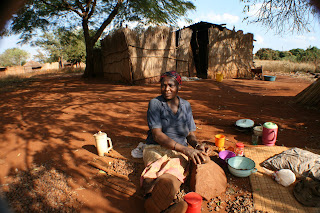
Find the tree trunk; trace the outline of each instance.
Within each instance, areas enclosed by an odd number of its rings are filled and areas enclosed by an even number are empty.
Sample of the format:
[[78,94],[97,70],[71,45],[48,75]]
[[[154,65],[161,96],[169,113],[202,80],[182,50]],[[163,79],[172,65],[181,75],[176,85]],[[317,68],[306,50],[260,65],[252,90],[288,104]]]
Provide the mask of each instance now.
[[87,45],[86,48],[86,66],[83,76],[85,78],[95,77],[94,69],[94,65],[93,50],[93,45],[91,46],[92,45]]
[[123,0],[118,0],[117,3],[113,9],[113,10],[109,15],[104,21],[100,27],[96,32],[94,36],[90,36],[88,23],[91,16],[92,15],[90,15],[92,11],[88,13],[87,14],[82,20],[82,26],[84,31],[84,35],[86,46],[86,66],[85,71],[83,75],[83,77],[87,78],[90,77],[95,77],[97,76],[94,69],[95,69],[94,64],[94,46],[96,42],[97,42],[105,28],[107,27],[118,13],[119,9],[123,2]]

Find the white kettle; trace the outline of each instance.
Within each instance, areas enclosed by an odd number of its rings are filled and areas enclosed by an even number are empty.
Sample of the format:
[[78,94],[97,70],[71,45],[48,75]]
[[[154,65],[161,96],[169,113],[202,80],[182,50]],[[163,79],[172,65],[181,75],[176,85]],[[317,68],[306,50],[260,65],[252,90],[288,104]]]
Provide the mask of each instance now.
[[99,156],[103,156],[110,151],[113,147],[111,139],[109,137],[108,138],[106,133],[99,131],[100,132],[96,133],[93,135],[95,139],[97,151]]

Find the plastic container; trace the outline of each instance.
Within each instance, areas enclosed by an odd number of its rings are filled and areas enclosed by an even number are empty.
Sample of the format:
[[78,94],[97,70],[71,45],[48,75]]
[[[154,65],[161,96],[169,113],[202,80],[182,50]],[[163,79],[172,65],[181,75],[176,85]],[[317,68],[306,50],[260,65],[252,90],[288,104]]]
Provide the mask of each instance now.
[[110,138],[109,137],[108,138],[106,133],[99,131],[100,132],[96,133],[93,135],[95,139],[96,144],[97,152],[99,156],[103,156],[111,150],[113,146],[112,147],[112,142]]
[[282,169],[278,171],[277,171],[272,174],[272,178],[277,182],[282,185],[286,187],[290,185],[295,182],[296,178],[295,174],[290,170],[288,169]]
[[252,145],[258,145],[259,140],[259,136],[254,134],[252,136]]
[[215,145],[219,148],[223,148],[224,146],[225,140],[225,136],[221,134],[217,134],[216,136],[215,134]]
[[184,196],[184,200],[186,201],[188,205],[188,209],[187,209],[186,213],[201,213],[202,197],[198,193],[194,192],[190,192]]
[[255,126],[253,129],[253,133],[256,135],[261,137],[262,136],[263,128],[262,126]]
[[271,146],[275,145],[277,137],[278,130],[278,126],[274,123],[270,122],[267,122],[263,124],[262,139],[263,144],[267,146]]
[[222,82],[223,78],[223,74],[221,73],[217,73],[216,76],[216,81],[218,82]]
[[276,80],[276,76],[270,76],[264,75],[263,77],[264,81],[275,81]]
[[244,144],[242,143],[236,143],[236,147],[235,152],[237,156],[244,156]]

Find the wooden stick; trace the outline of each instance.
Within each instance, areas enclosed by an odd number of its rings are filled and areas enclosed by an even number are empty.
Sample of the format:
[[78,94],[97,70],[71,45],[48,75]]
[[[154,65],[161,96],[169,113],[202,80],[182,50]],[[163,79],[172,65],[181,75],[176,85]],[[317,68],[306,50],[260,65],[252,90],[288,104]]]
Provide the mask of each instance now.
[[[106,179],[107,183],[106,185],[111,188],[124,194],[131,196],[133,196],[142,200],[144,199],[141,195],[137,195],[137,191],[130,188],[126,188],[122,186],[118,185],[117,184],[113,182],[113,183],[107,180]],[[99,163],[94,162],[90,162],[89,165],[90,165],[107,173],[107,174],[111,174],[109,173],[113,174],[111,175],[117,178],[124,179],[127,181],[129,181],[128,177],[123,175],[116,174],[116,173],[109,170],[104,166],[99,164]],[[99,162],[104,162],[102,163],[106,164],[105,162],[101,161]]]

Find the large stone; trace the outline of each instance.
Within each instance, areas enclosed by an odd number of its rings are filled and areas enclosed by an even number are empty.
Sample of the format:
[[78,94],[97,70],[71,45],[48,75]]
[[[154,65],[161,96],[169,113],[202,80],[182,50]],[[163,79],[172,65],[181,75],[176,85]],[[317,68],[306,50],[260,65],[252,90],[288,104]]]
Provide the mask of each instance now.
[[209,200],[217,196],[226,191],[227,185],[227,179],[224,170],[217,164],[213,161],[212,160],[208,160],[205,164],[192,165],[191,169],[190,180],[190,189],[195,192],[201,195],[204,199]]

